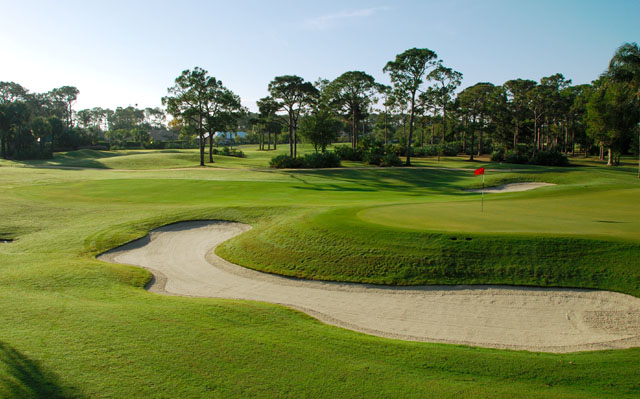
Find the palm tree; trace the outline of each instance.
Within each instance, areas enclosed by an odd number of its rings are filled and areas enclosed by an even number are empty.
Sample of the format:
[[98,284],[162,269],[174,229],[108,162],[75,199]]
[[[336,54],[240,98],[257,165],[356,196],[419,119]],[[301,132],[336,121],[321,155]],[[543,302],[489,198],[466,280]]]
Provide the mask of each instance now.
[[634,42],[632,43],[626,43],[620,46],[610,61],[608,73],[614,80],[630,83],[637,91],[638,98],[640,99],[640,46]]
[[[608,73],[614,80],[630,84],[636,91],[638,100],[640,100],[640,48],[637,43],[633,42],[634,43],[626,43],[619,47],[610,62]],[[638,177],[640,178],[640,158],[639,163]]]

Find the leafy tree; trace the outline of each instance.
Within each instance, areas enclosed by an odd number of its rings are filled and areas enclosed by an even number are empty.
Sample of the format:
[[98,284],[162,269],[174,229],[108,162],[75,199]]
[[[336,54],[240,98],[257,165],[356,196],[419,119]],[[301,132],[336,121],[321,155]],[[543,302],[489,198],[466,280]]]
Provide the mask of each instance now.
[[47,119],[47,121],[51,127],[51,157],[53,157],[55,143],[56,138],[61,137],[65,130],[64,123],[60,119],[55,116],[52,116]]
[[148,107],[144,109],[144,124],[152,129],[161,129],[165,128],[166,122],[166,115],[163,109],[158,107],[154,108]]
[[413,48],[397,55],[394,61],[389,61],[382,70],[389,73],[393,84],[397,91],[407,97],[410,105],[409,124],[409,135],[407,141],[406,165],[410,165],[411,147],[413,136],[415,113],[416,96],[427,77],[426,72],[432,68],[436,67],[437,54],[431,50],[425,48],[421,49]]
[[610,61],[608,72],[608,75],[615,81],[628,83],[635,89],[637,97],[640,101],[640,46],[634,42],[632,43],[626,43],[619,47]]
[[516,149],[522,126],[522,122],[527,119],[527,114],[529,110],[528,105],[527,93],[538,84],[532,80],[515,79],[505,82],[503,86],[508,100],[508,106],[512,116],[513,122],[515,126],[515,130],[513,134],[513,148]]
[[275,134],[274,141],[274,150],[278,149],[277,148],[278,134],[281,129],[281,122],[277,115],[277,113],[280,107],[278,103],[271,97],[267,96],[258,100],[257,105],[259,109],[259,121],[267,131],[269,138],[268,142],[271,143],[271,134]]
[[223,82],[213,77],[208,80],[206,88],[206,95],[207,101],[205,102],[206,124],[206,130],[209,135],[209,162],[213,164],[213,136],[216,131],[226,131],[238,118],[242,110],[241,101],[240,97],[235,94],[221,83]]
[[288,129],[290,152],[290,156],[297,157],[297,137],[296,132],[299,119],[304,110],[315,102],[319,94],[318,90],[310,82],[306,82],[301,77],[293,75],[276,76],[267,86],[271,96],[278,104],[278,109],[287,113],[286,125]]
[[321,107],[312,114],[306,117],[301,120],[299,130],[301,135],[307,140],[314,145],[315,152],[317,153],[319,149],[324,153],[326,151],[326,147],[336,139],[338,131],[341,123],[334,118],[330,110],[326,107]]
[[352,148],[355,149],[358,143],[358,122],[364,118],[367,109],[374,100],[374,95],[379,91],[380,87],[375,81],[373,77],[361,71],[350,71],[344,73],[327,85],[324,91],[327,93],[329,104],[336,108],[339,112],[350,118],[352,126]]
[[628,84],[614,81],[603,75],[595,84],[595,89],[592,94],[587,105],[588,134],[601,145],[601,149],[608,148],[608,167],[617,164],[620,154],[628,144],[630,137],[640,118],[636,104],[637,98],[635,91]]
[[545,117],[547,129],[547,145],[551,136],[551,126],[554,126],[553,138],[551,143],[553,147],[558,146],[558,139],[561,134],[561,130],[564,125],[566,137],[567,133],[567,115],[569,111],[571,99],[560,93],[570,86],[571,80],[567,80],[562,74],[558,73],[541,79],[541,85],[543,88],[547,109],[545,113]]
[[14,82],[0,82],[0,103],[10,103],[18,101],[25,101],[28,91],[23,87],[19,84]]
[[162,97],[162,103],[167,106],[167,112],[179,119],[183,121],[184,124],[192,127],[199,137],[200,143],[200,166],[204,166],[204,151],[206,126],[210,97],[209,85],[214,84],[215,79],[208,76],[208,71],[196,66],[193,70],[184,70],[179,77],[176,78],[174,86],[168,88],[169,96]]
[[442,139],[443,143],[445,142],[447,115],[447,104],[451,101],[452,95],[458,86],[460,86],[462,78],[462,73],[455,71],[450,68],[443,66],[442,62],[439,60],[437,66],[428,74],[428,79],[432,80],[437,84],[434,88],[435,94],[433,97],[442,110],[442,126],[443,124]]
[[50,96],[55,104],[60,104],[58,108],[62,107],[61,119],[65,120],[67,128],[72,127],[73,123],[73,111],[72,107],[77,98],[79,91],[76,87],[70,86],[62,86],[62,87],[54,89],[50,92]]
[[50,123],[46,119],[42,117],[35,117],[31,123],[31,130],[38,139],[40,146],[40,154],[43,155],[44,153],[44,146],[46,138],[51,135],[52,127]]
[[471,124],[470,128],[471,134],[471,143],[470,160],[474,160],[474,148],[475,130],[479,129],[480,131],[478,155],[481,155],[483,150],[482,147],[483,134],[487,121],[485,119],[489,112],[489,103],[491,94],[496,87],[490,83],[478,83],[463,90],[458,96],[459,101],[461,106],[471,118]]

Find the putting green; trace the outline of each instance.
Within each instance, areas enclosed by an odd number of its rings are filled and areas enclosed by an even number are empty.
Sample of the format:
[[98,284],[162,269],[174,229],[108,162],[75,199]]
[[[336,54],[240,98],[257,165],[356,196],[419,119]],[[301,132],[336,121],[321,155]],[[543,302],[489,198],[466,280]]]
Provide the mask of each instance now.
[[640,242],[640,188],[631,188],[606,191],[587,192],[576,190],[568,194],[556,195],[551,192],[527,198],[521,198],[524,194],[499,198],[494,194],[489,198],[485,197],[484,211],[481,212],[480,194],[469,201],[460,201],[396,205],[368,208],[359,212],[358,217],[367,222],[399,228],[422,230],[457,232],[525,233],[579,236],[596,236],[602,238],[616,238]]

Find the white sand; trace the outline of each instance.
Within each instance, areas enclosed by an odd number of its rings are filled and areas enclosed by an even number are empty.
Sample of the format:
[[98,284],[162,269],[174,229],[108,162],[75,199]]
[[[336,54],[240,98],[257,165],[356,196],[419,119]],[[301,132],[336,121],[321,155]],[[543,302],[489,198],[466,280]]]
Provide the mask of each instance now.
[[497,286],[453,286],[393,287],[298,280],[253,271],[228,262],[213,253],[214,248],[222,242],[248,230],[248,225],[224,222],[186,222],[159,228],[146,237],[98,256],[104,261],[136,265],[149,269],[155,275],[148,291],[171,295],[241,299],[263,301],[280,304],[302,311],[326,323],[374,335],[407,340],[462,344],[487,347],[550,352],[564,352],[640,346],[640,299],[619,293],[587,290],[530,288]]
[[[532,182],[526,182],[524,183],[511,183],[493,187],[485,187],[484,192],[487,193],[502,193],[515,192],[526,191],[541,187],[550,186],[555,185],[550,183]],[[465,191],[480,193],[482,189],[469,189]]]

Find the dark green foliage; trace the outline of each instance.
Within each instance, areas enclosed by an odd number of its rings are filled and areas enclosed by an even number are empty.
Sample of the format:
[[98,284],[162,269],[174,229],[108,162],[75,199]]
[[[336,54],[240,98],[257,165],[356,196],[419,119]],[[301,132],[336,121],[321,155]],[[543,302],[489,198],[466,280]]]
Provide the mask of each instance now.
[[333,168],[341,166],[340,159],[334,152],[326,151],[327,152],[306,154],[303,159],[305,168]]
[[494,162],[503,162],[505,159],[505,150],[502,148],[501,148],[494,150],[491,154],[491,161]]
[[273,158],[270,162],[270,167],[273,168],[284,169],[307,168],[329,168],[340,167],[340,158],[335,153],[327,151],[323,153],[316,153],[308,154],[303,157],[292,157],[288,155],[280,155]]
[[392,152],[389,152],[386,154],[381,158],[379,166],[386,167],[397,166],[401,166],[402,162],[398,156],[398,155]]
[[504,162],[508,163],[519,164],[527,164],[529,160],[529,158],[524,154],[512,151],[509,151],[505,153],[504,158]]
[[334,150],[335,152],[341,160],[354,161],[363,161],[363,151],[360,149],[354,149],[350,146],[344,145],[335,146]]
[[[424,157],[425,156],[435,156],[439,155],[446,156],[455,156],[462,152],[462,142],[449,142],[449,143],[426,145],[422,147],[412,147],[412,156]],[[395,146],[397,155],[406,156],[406,148],[403,146]]]
[[555,166],[565,166],[569,165],[568,158],[561,152],[557,150],[551,150],[549,151],[540,151],[536,152],[534,156],[529,160],[529,163],[538,165]]
[[279,155],[271,159],[269,164],[271,168],[283,169],[287,169],[300,168],[304,167],[304,162],[303,158],[299,157],[291,157],[293,156],[282,154],[284,155]]
[[247,156],[241,150],[225,146],[221,149],[214,148],[213,150],[213,154],[219,155],[236,157],[240,158],[244,158]]

